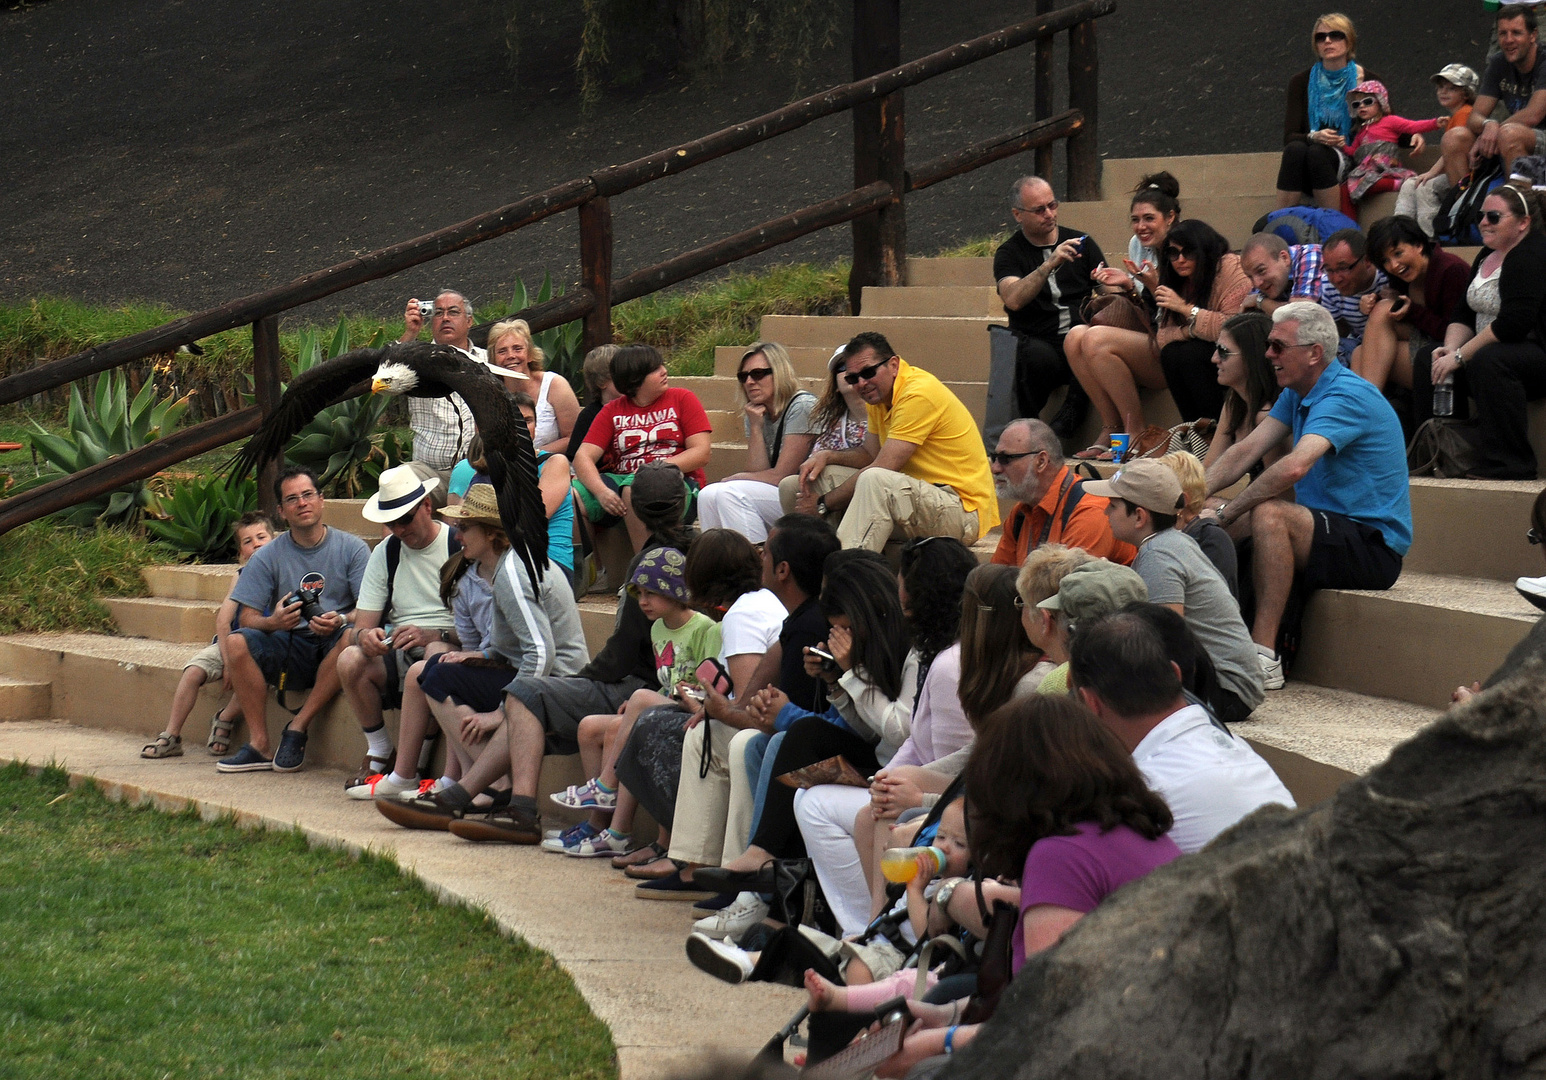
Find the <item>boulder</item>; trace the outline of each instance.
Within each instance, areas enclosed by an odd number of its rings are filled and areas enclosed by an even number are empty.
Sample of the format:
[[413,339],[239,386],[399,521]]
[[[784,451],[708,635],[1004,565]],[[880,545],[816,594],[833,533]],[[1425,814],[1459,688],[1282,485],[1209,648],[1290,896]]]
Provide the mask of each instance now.
[[1006,992],[995,1017],[942,1073],[949,1078],[1310,1078],[1493,1078],[1546,1073],[1546,667],[1536,663],[1524,674],[1478,696],[1397,748],[1387,762],[1311,811],[1264,808],[1221,836],[1211,846],[1124,888],[1076,926],[1057,947],[1029,961]]

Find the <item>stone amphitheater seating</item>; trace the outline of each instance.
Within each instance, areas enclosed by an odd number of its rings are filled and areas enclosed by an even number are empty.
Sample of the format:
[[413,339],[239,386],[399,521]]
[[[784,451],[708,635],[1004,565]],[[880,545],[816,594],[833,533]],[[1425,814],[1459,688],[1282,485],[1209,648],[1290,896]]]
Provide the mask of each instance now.
[[[1259,746],[1302,802],[1320,801],[1351,775],[1364,773],[1443,708],[1454,685],[1485,677],[1533,624],[1536,611],[1514,593],[1512,579],[1546,570],[1523,534],[1540,482],[1494,483],[1414,479],[1412,493],[1416,538],[1401,578],[1389,592],[1326,591],[1315,596],[1306,614],[1303,650],[1290,683],[1238,729]],[[120,635],[18,635],[0,638],[0,719],[49,718],[152,736],[161,729],[182,664],[209,635],[214,611],[226,590],[233,567],[172,566],[147,571],[150,598],[110,601]],[[939,375],[980,419],[984,406],[990,325],[1005,318],[991,283],[991,259],[909,259],[907,287],[864,290],[861,317],[766,316],[759,337],[786,343],[804,384],[819,391],[831,350],[862,329],[883,331],[902,355]],[[1141,174],[1164,166],[1179,176],[1186,215],[1210,221],[1238,247],[1259,215],[1271,207],[1276,154],[1148,160],[1112,160],[1105,163],[1106,202],[1063,205],[1062,222],[1092,232],[1107,252],[1123,251],[1128,234],[1126,193]],[[700,395],[715,427],[711,480],[740,469],[745,449],[735,407],[734,373],[740,349],[719,348],[713,375],[675,380]],[[352,768],[362,754],[362,739],[342,700],[314,730],[308,760],[313,764]],[[615,610],[613,597],[592,595],[581,607],[586,633],[594,651],[608,637]],[[192,746],[203,740],[216,703],[216,689],[206,688],[184,734]],[[372,537],[354,502],[330,502],[329,523]],[[577,757],[545,762],[543,791],[577,780]],[[1169,395],[1157,393],[1145,402],[1152,422],[1175,422]],[[1532,439],[1546,461],[1546,410],[1531,410]],[[274,731],[288,717],[272,702],[267,720]],[[978,544],[984,559],[992,549],[995,534]]]

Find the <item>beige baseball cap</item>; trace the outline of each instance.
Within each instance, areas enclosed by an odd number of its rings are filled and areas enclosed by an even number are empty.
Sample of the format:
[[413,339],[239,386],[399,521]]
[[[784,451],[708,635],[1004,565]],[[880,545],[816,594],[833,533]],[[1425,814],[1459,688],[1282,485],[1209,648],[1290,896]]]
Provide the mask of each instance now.
[[1152,459],[1139,459],[1123,465],[1109,480],[1084,482],[1083,490],[1098,496],[1122,498],[1153,513],[1172,515],[1185,503],[1180,482],[1173,470],[1161,461]]

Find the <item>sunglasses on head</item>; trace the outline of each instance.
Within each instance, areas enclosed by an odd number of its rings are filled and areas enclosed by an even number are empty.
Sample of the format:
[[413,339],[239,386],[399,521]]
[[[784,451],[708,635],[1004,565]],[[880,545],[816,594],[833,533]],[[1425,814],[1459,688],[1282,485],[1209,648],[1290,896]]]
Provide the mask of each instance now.
[[759,381],[772,375],[774,371],[769,367],[762,367],[760,368],[747,369],[739,372],[737,377],[740,382]]
[[1313,39],[1316,44],[1331,41],[1346,41],[1346,35],[1343,31],[1337,30],[1320,32],[1314,32]]
[[879,361],[855,372],[846,372],[843,377],[849,385],[856,385],[861,381],[872,380],[880,369],[889,363],[889,357],[887,360]]
[[1349,103],[1356,108],[1380,106],[1379,98],[1368,96]]

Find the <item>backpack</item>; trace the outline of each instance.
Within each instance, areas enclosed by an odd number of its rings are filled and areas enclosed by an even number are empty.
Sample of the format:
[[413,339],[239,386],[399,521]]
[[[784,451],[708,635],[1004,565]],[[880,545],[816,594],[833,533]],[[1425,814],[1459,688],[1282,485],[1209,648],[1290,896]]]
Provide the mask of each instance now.
[[[401,559],[402,543],[398,536],[393,535],[384,541],[386,548],[386,592],[382,610],[383,620],[392,612],[392,603],[395,575]],[[460,552],[463,547],[459,532],[453,527],[448,526],[451,530],[447,542],[447,559]]]
[[1507,180],[1501,158],[1494,157],[1482,161],[1465,177],[1445,194],[1433,221],[1434,238],[1439,241],[1459,246],[1476,246],[1482,244],[1477,226],[1480,220],[1482,204],[1491,191]]
[[[1082,481],[1076,478],[1071,468],[1064,480],[1063,489],[1067,492],[1060,518],[1061,518],[1060,533],[1067,528],[1072,512],[1082,499],[1084,492]],[[1028,519],[1022,515],[1014,518],[1009,526],[1011,540],[1018,546],[1021,530]],[[1033,547],[1038,547],[1045,543],[1050,535],[1052,520],[1050,515],[1043,526],[1041,535]]]
[[1274,211],[1260,217],[1251,228],[1253,233],[1274,233],[1290,245],[1323,244],[1333,233],[1347,229],[1358,229],[1357,222],[1336,209],[1306,206],[1295,206]]

